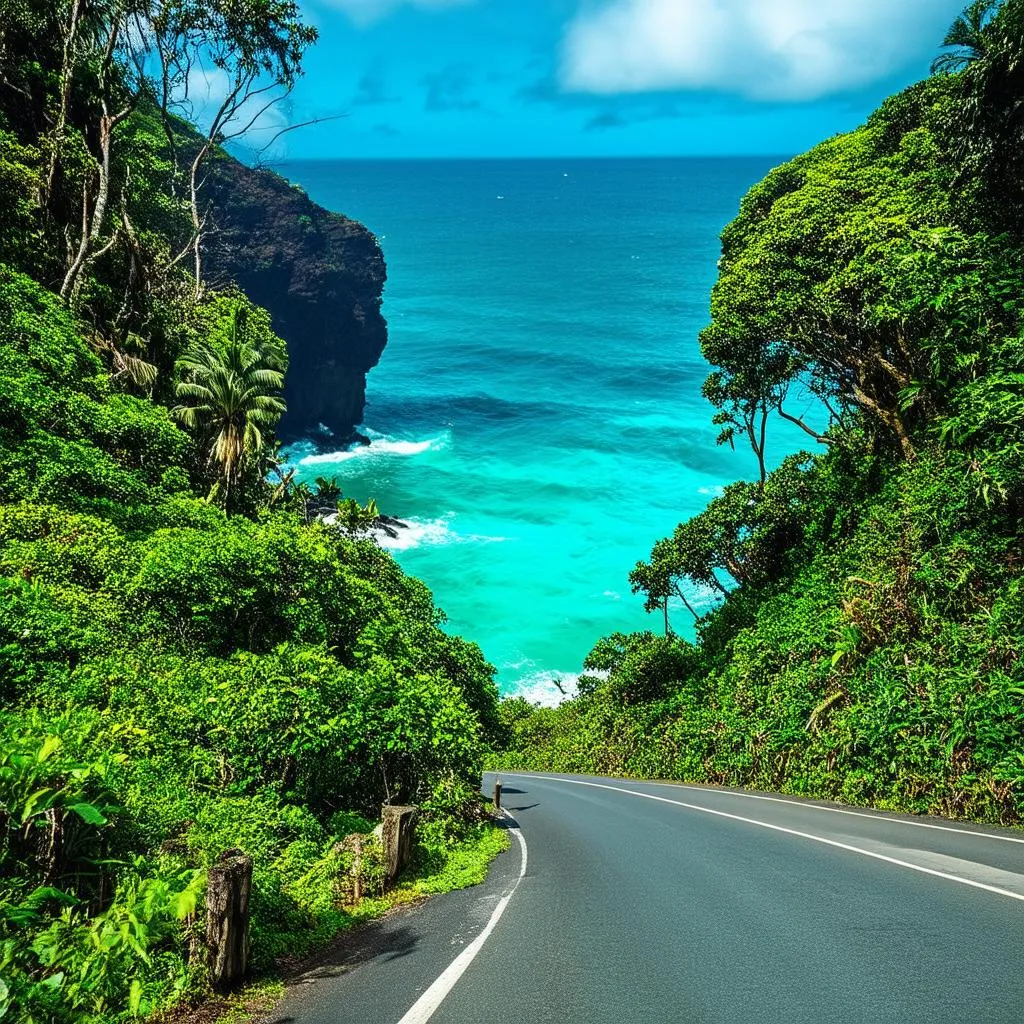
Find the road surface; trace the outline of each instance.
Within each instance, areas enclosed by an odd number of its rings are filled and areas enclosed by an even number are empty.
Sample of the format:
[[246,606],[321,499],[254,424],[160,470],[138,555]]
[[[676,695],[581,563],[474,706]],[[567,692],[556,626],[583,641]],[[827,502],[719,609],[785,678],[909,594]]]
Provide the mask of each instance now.
[[267,1021],[279,1024],[611,1024],[744,1024],[763,1021],[784,1024],[1024,1024],[1024,833],[872,812],[739,791],[572,776],[502,774],[512,842],[481,887],[437,898],[358,932],[297,983]]

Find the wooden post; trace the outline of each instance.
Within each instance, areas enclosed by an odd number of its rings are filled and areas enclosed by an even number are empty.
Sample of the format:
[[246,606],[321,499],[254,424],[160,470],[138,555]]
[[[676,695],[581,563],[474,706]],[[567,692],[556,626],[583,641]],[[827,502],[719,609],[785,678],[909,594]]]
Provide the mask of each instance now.
[[216,991],[223,992],[232,988],[242,980],[247,972],[249,951],[249,900],[251,889],[253,864],[252,859],[237,849],[224,852],[208,873],[206,904],[207,910],[206,942],[210,961],[211,985]]
[[362,900],[363,850],[364,838],[362,834],[354,833],[345,837],[337,848],[340,852],[349,853],[352,857],[349,873],[352,878],[352,903],[357,904]]
[[418,807],[411,806],[384,805],[382,809],[382,842],[386,883],[390,884],[411,860]]
[[502,784],[500,778],[496,778],[494,787],[493,804],[494,811],[501,811],[501,796]]

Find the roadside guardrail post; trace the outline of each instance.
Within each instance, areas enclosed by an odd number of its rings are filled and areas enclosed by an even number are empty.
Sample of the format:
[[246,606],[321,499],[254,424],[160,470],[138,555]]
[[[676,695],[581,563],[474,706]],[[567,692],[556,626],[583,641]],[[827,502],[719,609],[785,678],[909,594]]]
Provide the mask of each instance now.
[[247,972],[249,955],[249,901],[252,881],[253,861],[238,849],[224,852],[213,867],[209,868],[206,901],[207,914],[206,941],[209,958],[212,987],[219,992],[228,991],[242,981]]
[[382,809],[382,826],[381,835],[387,884],[392,883],[412,859],[416,821],[418,814],[418,807],[412,806],[384,805]]

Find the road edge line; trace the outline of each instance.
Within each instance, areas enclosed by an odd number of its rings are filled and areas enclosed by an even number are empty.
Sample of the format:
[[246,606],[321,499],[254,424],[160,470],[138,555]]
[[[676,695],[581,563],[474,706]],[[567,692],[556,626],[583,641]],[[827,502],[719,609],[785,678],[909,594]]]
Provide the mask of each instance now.
[[[852,808],[832,806],[826,803],[815,803],[812,798],[800,798],[749,792],[735,788],[693,785],[688,783],[658,780],[634,779],[617,780],[697,793],[706,793],[785,804],[803,809],[813,810],[859,817],[882,822],[942,831],[958,835],[1020,844],[1024,844],[1024,836],[1010,836],[959,827],[955,824],[945,825],[913,820],[900,816],[901,812],[880,810],[876,813]],[[505,773],[527,778],[562,778],[551,773]]]
[[739,791],[726,788],[719,789],[669,782],[649,781],[644,784],[675,788],[691,792],[715,793],[741,798],[780,803],[801,808],[859,817],[883,822],[942,831],[960,835],[1020,844],[1024,844],[1024,837],[1008,836],[927,822],[910,820],[883,812],[876,814],[798,799]]
[[[547,781],[574,784],[609,790],[682,807],[687,809],[749,824],[790,835],[858,854],[918,872],[1023,902],[1024,894],[1017,893],[970,879],[929,868],[896,858],[820,836],[731,813],[620,787],[555,776],[542,776]],[[529,777],[522,773],[505,772],[506,777]]]
[[[512,887],[500,900],[486,925],[476,937],[423,993],[397,1024],[426,1024],[435,1013],[482,948],[503,914],[526,872],[528,860],[528,847],[519,827],[516,823],[508,829],[517,837],[521,853],[519,873]],[[502,809],[501,814],[511,822],[516,820],[506,811]]]

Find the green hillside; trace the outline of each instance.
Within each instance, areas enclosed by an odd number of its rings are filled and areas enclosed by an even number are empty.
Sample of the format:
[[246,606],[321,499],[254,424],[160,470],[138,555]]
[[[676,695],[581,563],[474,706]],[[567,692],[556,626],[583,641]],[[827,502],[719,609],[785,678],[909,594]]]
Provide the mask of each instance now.
[[[370,830],[383,802],[417,802],[423,809],[417,868],[435,888],[458,883],[450,856],[458,843],[492,851],[498,846],[479,822],[475,793],[486,740],[496,723],[497,688],[479,648],[444,633],[429,592],[364,535],[374,513],[342,500],[329,480],[312,493],[277,470],[274,428],[285,407],[280,392],[289,357],[265,310],[201,277],[206,207],[189,193],[190,163],[203,139],[160,104],[159,82],[139,72],[136,29],[149,17],[155,47],[180,39],[185,19],[223,44],[223,65],[243,83],[275,79],[285,87],[311,37],[293,4],[100,4],[0,1],[0,902],[0,1018],[82,1024],[144,1017],[185,996],[203,996],[208,984],[200,930],[205,870],[223,851],[239,847],[254,858],[252,957],[262,971],[282,952],[295,956],[363,913],[343,894],[349,855],[334,848],[343,835]],[[339,526],[324,526],[313,509],[339,507]],[[209,160],[230,159],[212,144]]]

